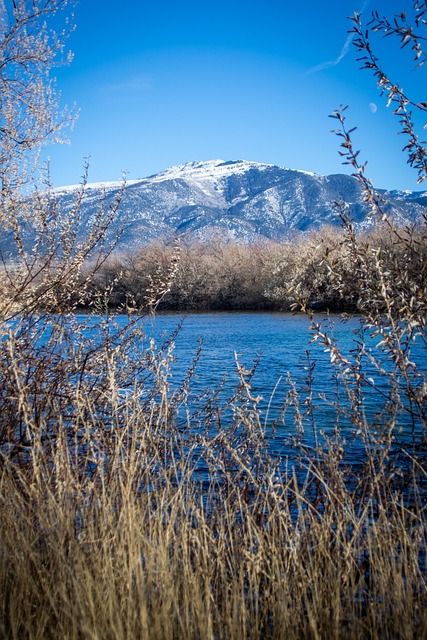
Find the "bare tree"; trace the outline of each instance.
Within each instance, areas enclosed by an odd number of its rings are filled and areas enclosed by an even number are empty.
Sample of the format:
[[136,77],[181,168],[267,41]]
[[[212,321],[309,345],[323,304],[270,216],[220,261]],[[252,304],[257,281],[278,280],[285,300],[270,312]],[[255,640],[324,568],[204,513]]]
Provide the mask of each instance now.
[[[69,4],[69,0],[16,0],[12,3],[1,0],[0,5],[0,165],[2,216],[2,224],[10,224],[10,202],[16,194],[16,190],[27,184],[38,165],[40,148],[51,141],[60,141],[63,127],[72,122],[72,114],[59,108],[60,95],[57,91],[52,71],[56,66],[69,63],[73,56],[65,51],[66,29],[57,34],[48,24],[57,12],[64,10]],[[66,18],[65,27],[72,28]]]
[[[0,5],[0,220],[3,241],[0,245],[0,257],[2,264],[0,315],[3,320],[42,307],[57,311],[69,305],[78,280],[82,264],[96,247],[97,259],[92,262],[92,275],[112,249],[105,241],[105,232],[117,210],[123,191],[119,195],[115,203],[107,210],[100,204],[98,215],[83,242],[80,235],[81,213],[87,179],[87,166],[74,205],[66,215],[59,210],[50,182],[48,171],[40,165],[40,152],[46,144],[64,141],[63,133],[74,121],[74,112],[60,108],[60,95],[57,90],[53,72],[57,66],[70,63],[72,56],[65,48],[68,33],[73,28],[68,13],[64,13],[64,28],[59,31],[51,26],[58,23],[60,13],[71,6],[70,0],[16,0],[11,3],[3,0]],[[80,281],[80,289],[84,289],[85,283]]]
[[356,13],[351,19],[353,23],[352,31],[355,35],[354,44],[360,56],[358,60],[362,62],[362,69],[370,70],[374,75],[381,93],[387,97],[387,106],[393,105],[393,112],[400,122],[400,133],[406,137],[406,143],[403,150],[407,153],[409,165],[418,172],[418,182],[421,183],[427,176],[427,152],[426,143],[419,139],[416,122],[420,114],[424,121],[427,117],[427,102],[416,100],[408,94],[398,80],[391,75],[384,67],[381,61],[376,55],[372,41],[373,35],[378,34],[385,38],[395,38],[402,50],[407,47],[411,48],[416,69],[420,69],[426,61],[426,54],[425,47],[427,40],[426,34],[427,16],[427,4],[425,0],[413,0],[411,6],[390,18],[380,15],[378,11],[372,11],[371,19],[366,26],[362,23],[362,14]]
[[[390,447],[398,441],[397,428],[401,415],[409,416],[412,427],[413,451],[421,452],[417,463],[422,469],[425,464],[421,443],[425,441],[427,425],[426,401],[427,395],[427,377],[425,369],[417,364],[414,355],[417,349],[424,353],[427,346],[426,329],[427,307],[427,216],[415,227],[398,228],[389,217],[383,198],[367,175],[366,166],[353,144],[352,135],[354,128],[348,128],[346,121],[346,107],[340,107],[332,115],[338,126],[334,131],[341,140],[341,154],[344,164],[349,165],[362,188],[365,200],[370,206],[370,214],[375,220],[377,232],[389,240],[382,244],[362,241],[356,232],[345,202],[337,202],[337,211],[341,217],[344,229],[343,243],[348,257],[347,268],[343,270],[333,255],[326,255],[324,261],[328,266],[336,287],[343,297],[352,301],[363,315],[363,328],[378,339],[379,350],[367,356],[363,339],[360,344],[359,357],[352,362],[341,356],[338,348],[317,323],[313,323],[314,339],[321,341],[330,352],[331,358],[342,370],[346,379],[352,378],[355,385],[370,386],[377,390],[379,403],[387,407],[381,433],[386,439]],[[399,118],[400,132],[407,140],[403,150],[407,155],[407,162],[417,171],[419,184],[427,177],[427,143],[421,140],[417,131],[418,118],[427,111],[427,103],[414,100],[406,94],[401,85],[386,72],[375,52],[372,40],[376,33],[396,39],[398,48],[411,47],[416,63],[415,73],[419,71],[426,59],[424,48],[426,42],[427,4],[424,0],[413,0],[411,7],[389,19],[374,11],[366,26],[357,12],[352,19],[355,45],[363,68],[373,72],[381,94],[386,94],[387,104],[394,106],[393,114]],[[366,380],[363,366],[372,365],[387,382],[389,390],[387,395],[377,388],[374,380]]]

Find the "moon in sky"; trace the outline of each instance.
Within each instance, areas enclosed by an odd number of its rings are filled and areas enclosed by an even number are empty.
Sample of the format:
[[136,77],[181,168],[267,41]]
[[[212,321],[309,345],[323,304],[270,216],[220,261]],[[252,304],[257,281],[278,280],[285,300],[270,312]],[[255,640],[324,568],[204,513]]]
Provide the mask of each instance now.
[[369,107],[372,113],[376,113],[377,111],[377,106],[376,104],[371,102],[370,104],[369,102]]

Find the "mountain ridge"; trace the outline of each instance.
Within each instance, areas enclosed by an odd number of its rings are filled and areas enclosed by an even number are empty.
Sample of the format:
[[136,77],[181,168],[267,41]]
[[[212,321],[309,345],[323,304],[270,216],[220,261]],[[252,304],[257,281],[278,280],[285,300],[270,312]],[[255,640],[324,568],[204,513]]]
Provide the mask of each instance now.
[[[344,174],[319,175],[308,171],[280,167],[276,165],[240,160],[195,161],[171,167],[149,177],[127,181],[116,221],[109,227],[108,234],[112,240],[117,236],[119,228],[124,227],[118,247],[122,249],[133,249],[160,238],[172,239],[178,236],[190,240],[206,240],[213,234],[220,234],[242,242],[255,242],[262,239],[281,241],[293,237],[295,233],[308,232],[324,225],[339,226],[340,220],[333,203],[341,199],[347,203],[349,212],[356,226],[363,229],[371,226],[376,222],[367,216],[370,207],[364,201],[361,186],[355,178]],[[379,194],[389,203],[384,207],[387,213],[398,225],[413,225],[421,221],[427,212],[427,191],[380,190]],[[103,201],[106,208],[112,205],[123,183],[119,182],[99,182],[85,184],[82,205],[82,234],[87,233],[94,215]],[[81,189],[81,184],[54,188],[51,195],[59,211],[66,213],[73,208],[77,191]]]

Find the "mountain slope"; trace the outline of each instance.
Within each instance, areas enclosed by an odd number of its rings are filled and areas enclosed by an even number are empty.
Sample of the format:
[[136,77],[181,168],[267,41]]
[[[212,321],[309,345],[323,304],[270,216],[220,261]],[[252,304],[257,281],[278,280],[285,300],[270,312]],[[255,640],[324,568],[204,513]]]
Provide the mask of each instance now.
[[[365,219],[368,209],[363,200],[360,186],[354,178],[344,175],[322,176],[298,170],[285,169],[272,165],[243,161],[224,162],[218,159],[205,162],[193,162],[171,168],[145,179],[130,181],[126,186],[117,221],[111,227],[109,231],[112,238],[123,224],[124,230],[120,243],[121,248],[134,248],[160,237],[208,238],[211,233],[226,234],[233,238],[249,241],[265,238],[281,241],[297,232],[318,228],[324,224],[339,225],[340,221],[334,209],[334,202],[341,199],[348,203],[351,215],[358,225],[368,226],[373,223]],[[388,203],[388,212],[401,224],[417,222],[426,212],[427,192],[380,191]],[[120,183],[87,184],[83,204],[83,234],[104,198],[106,208],[112,203],[120,188]],[[55,189],[53,194],[61,211],[69,211],[75,201],[78,185]]]

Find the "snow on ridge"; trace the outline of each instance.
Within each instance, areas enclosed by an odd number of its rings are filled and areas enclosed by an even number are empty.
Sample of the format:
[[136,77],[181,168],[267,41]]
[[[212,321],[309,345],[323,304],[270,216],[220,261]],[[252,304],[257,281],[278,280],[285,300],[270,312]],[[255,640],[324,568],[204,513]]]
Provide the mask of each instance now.
[[171,167],[146,179],[151,182],[158,182],[166,180],[181,179],[203,180],[220,179],[231,174],[244,174],[252,168],[257,168],[262,170],[268,167],[274,167],[272,165],[242,160],[234,161],[226,161],[219,159],[214,160],[189,162],[184,164]]
[[389,195],[390,194],[394,197],[403,197],[413,195],[415,195],[419,197],[427,196],[427,191],[416,191],[405,189],[394,189],[392,190],[388,190]]
[[235,161],[226,161],[219,159],[205,161],[195,161],[171,167],[147,178],[145,180],[151,182],[160,182],[166,180],[180,179],[198,182],[205,181],[219,180],[232,174],[242,175],[252,169],[264,170],[274,168],[300,173],[309,176],[319,178],[324,177],[312,172],[303,170],[280,167],[274,164],[262,163],[254,161],[239,160]]
[[[303,170],[278,167],[277,165],[244,160],[230,161],[225,161],[221,159],[215,159],[206,161],[194,161],[179,165],[173,166],[151,176],[134,180],[130,180],[126,181],[126,186],[130,186],[138,183],[159,183],[168,180],[173,180],[180,179],[192,182],[204,191],[208,188],[206,183],[212,183],[222,179],[232,174],[242,175],[252,169],[257,169],[261,171],[275,167],[283,170],[296,172],[313,177],[320,177],[318,174]],[[120,181],[110,182],[101,182],[89,183],[85,186],[85,190],[105,190],[118,189],[124,184]],[[53,191],[55,194],[71,192],[75,191],[82,187],[80,183],[72,185],[54,188]]]
[[307,171],[306,170],[286,168],[284,167],[283,169],[287,171],[292,171],[298,173],[299,173],[313,177],[318,177],[316,178],[323,177],[325,176],[320,176],[320,175],[313,172]]
[[[87,183],[84,187],[85,191],[94,189],[101,190],[107,189],[107,190],[120,188],[123,184],[123,181],[105,181],[99,182]],[[82,188],[82,184],[73,184],[75,185],[70,185],[58,187],[53,188],[52,191],[54,194],[58,194],[76,191]],[[126,187],[133,184],[140,183],[142,179],[136,180],[126,180]]]

